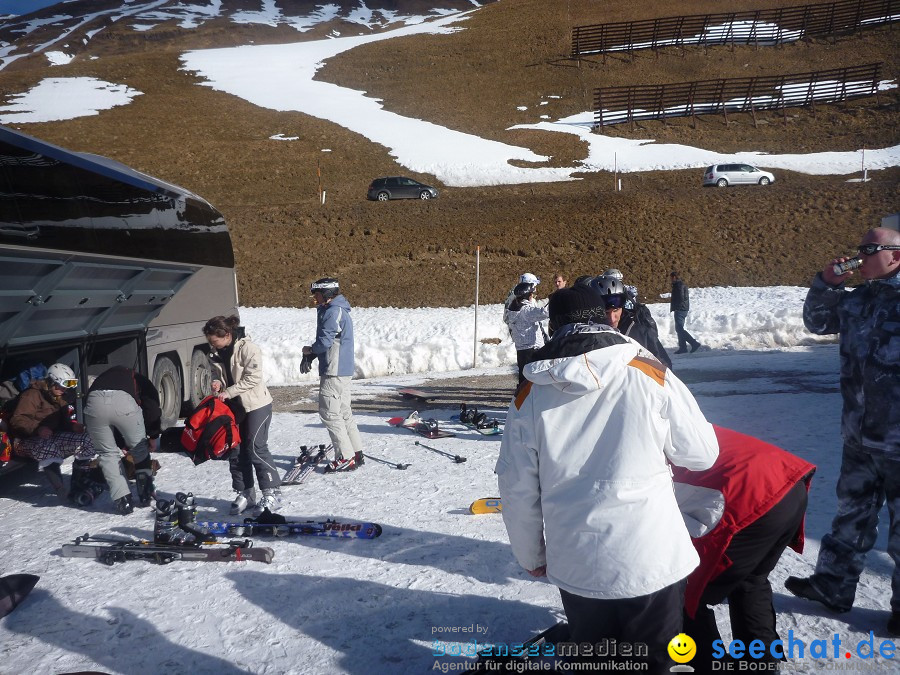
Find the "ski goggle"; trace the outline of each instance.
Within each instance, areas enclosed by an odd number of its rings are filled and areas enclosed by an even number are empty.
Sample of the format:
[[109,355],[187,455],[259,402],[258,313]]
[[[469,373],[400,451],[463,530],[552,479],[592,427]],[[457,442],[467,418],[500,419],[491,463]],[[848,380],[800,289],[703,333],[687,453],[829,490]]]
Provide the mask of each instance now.
[[869,243],[857,247],[858,252],[865,255],[870,256],[882,250],[900,250],[900,245],[887,245]]
[[332,289],[339,290],[339,284],[335,280],[330,282],[316,282],[311,285],[311,294],[325,290]]
[[619,309],[624,307],[626,300],[624,294],[615,294],[604,297],[605,307],[608,309]]
[[78,384],[78,379],[63,379],[61,380],[53,380],[53,383],[65,389],[69,389],[76,388]]

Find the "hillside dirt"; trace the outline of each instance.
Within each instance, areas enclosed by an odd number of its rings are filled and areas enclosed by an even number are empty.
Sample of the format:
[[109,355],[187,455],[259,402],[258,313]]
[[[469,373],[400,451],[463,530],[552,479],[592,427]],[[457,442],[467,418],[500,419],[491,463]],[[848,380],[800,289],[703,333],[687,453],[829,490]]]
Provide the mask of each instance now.
[[[12,125],[27,133],[71,149],[105,155],[196,192],[222,211],[231,227],[243,306],[305,306],[311,279],[336,275],[351,304],[365,306],[462,306],[474,302],[476,246],[481,249],[481,303],[500,302],[523,271],[549,280],[555,270],[571,279],[615,266],[650,299],[667,290],[669,269],[678,267],[689,286],[803,285],[834,256],[850,252],[865,230],[898,209],[898,168],[870,172],[870,182],[848,182],[849,176],[814,176],[779,170],[773,186],[703,190],[700,169],[625,174],[618,193],[612,173],[591,173],[571,182],[449,189],[428,175],[410,173],[390,158],[387,149],[334,124],[296,113],[270,111],[204,86],[197,76],[180,69],[179,55],[191,48],[323,38],[332,27],[354,35],[360,26],[320,26],[306,34],[284,27],[236,26],[223,19],[189,31],[168,23],[141,34],[117,23],[89,42],[69,65],[49,68],[41,55],[19,60],[0,74],[0,102],[50,76],[92,76],[143,91],[130,105],[70,121]],[[448,35],[399,38],[362,46],[329,60],[317,77],[382,98],[386,109],[552,156],[548,166],[563,166],[585,157],[585,145],[568,134],[508,130],[514,124],[538,121],[538,111],[556,118],[590,110],[594,87],[801,72],[883,61],[883,78],[897,80],[900,31],[885,28],[777,47],[693,47],[574,61],[567,59],[573,25],[721,11],[721,3],[709,0],[649,0],[643,3],[609,3],[592,0],[503,0],[483,6]],[[723,152],[754,150],[776,153],[885,148],[900,143],[897,88],[842,105],[762,113],[755,122],[749,115],[712,116],[604,128],[603,134],[696,146]],[[364,199],[369,181],[384,175],[408,175],[441,189],[438,200],[377,203]],[[787,6],[799,3],[770,0],[753,3],[754,8]],[[268,140],[278,133],[300,138],[290,143]],[[419,0],[390,4],[410,8],[428,5]],[[326,190],[326,205],[319,204],[319,188]]]

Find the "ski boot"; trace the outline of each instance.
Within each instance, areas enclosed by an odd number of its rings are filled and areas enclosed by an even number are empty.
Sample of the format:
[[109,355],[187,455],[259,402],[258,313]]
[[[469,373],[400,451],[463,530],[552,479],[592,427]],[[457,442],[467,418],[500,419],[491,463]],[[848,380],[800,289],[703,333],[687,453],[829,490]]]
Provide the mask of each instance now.
[[134,508],[131,494],[129,493],[120,498],[115,501],[115,506],[118,513],[123,516],[133,514]]
[[473,423],[473,419],[478,413],[477,408],[469,408],[464,402],[460,406],[460,410],[459,419],[462,424],[469,424]]
[[62,499],[66,498],[67,494],[61,472],[60,463],[57,462],[53,462],[43,467],[43,472],[51,486],[59,497]]
[[156,514],[154,529],[154,544],[161,545],[190,546],[195,545],[195,536],[181,529],[178,523],[178,511],[174,501],[157,499],[154,509]]
[[238,515],[242,513],[250,507],[255,507],[257,501],[255,488],[248,488],[241,491],[237,491],[234,499],[230,507],[230,515]]
[[255,508],[255,515],[258,517],[264,513],[267,509],[270,513],[275,513],[278,509],[281,503],[281,494],[280,490],[273,488],[267,488],[262,490],[262,497],[257,504]]
[[175,498],[175,507],[177,510],[177,522],[178,526],[183,532],[192,537],[195,543],[199,544],[210,537],[208,530],[204,528],[200,528],[196,526],[196,520],[197,512],[195,499],[192,493],[184,493],[178,492]]
[[106,487],[105,479],[101,482],[92,467],[90,460],[74,460],[70,488],[68,496],[70,500],[80,507],[90,506]]
[[137,494],[137,505],[141,507],[145,507],[149,506],[155,494],[155,488],[153,479],[151,462],[148,456],[146,461],[140,463],[140,466],[136,467],[135,474],[135,478]]

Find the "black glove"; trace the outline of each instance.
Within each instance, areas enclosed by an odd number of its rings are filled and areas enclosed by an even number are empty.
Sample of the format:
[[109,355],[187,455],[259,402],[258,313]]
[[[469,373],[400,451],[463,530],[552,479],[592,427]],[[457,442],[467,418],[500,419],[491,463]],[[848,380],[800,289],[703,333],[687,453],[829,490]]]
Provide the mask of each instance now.
[[312,368],[312,364],[315,357],[311,354],[307,355],[304,355],[301,361],[300,367],[300,371],[302,374],[306,374],[310,372]]

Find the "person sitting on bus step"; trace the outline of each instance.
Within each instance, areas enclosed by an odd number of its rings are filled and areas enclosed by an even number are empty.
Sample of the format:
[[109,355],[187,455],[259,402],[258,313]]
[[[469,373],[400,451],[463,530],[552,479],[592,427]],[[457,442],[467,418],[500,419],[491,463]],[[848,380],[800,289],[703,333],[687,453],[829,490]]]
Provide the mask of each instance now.
[[96,452],[89,434],[82,429],[80,424],[71,419],[68,402],[63,397],[68,393],[74,393],[79,383],[71,367],[57,362],[48,369],[46,378],[34,380],[20,395],[8,423],[16,454],[37,460],[40,469],[44,471],[54,488],[62,498],[65,493],[59,465],[65,458],[74,455],[73,482],[79,471],[88,471],[88,464]]
[[[274,512],[281,503],[280,476],[268,448],[268,433],[272,415],[272,397],[263,380],[262,353],[260,348],[246,337],[237,316],[215,316],[204,325],[203,332],[214,351],[209,355],[216,375],[212,383],[213,392],[231,408],[239,425],[241,440],[240,451],[229,458],[233,489],[237,492],[231,507],[231,514],[236,516],[255,504],[257,516],[267,509]],[[257,502],[254,485],[254,469],[263,497]]]
[[123,366],[113,366],[97,377],[89,389],[84,409],[85,425],[99,453],[100,466],[118,512],[123,515],[132,514],[134,505],[121,460],[122,455],[116,436],[116,430],[134,461],[138,506],[149,506],[154,493],[150,452],[155,450],[161,430],[161,414],[159,394],[152,382],[142,374]]

